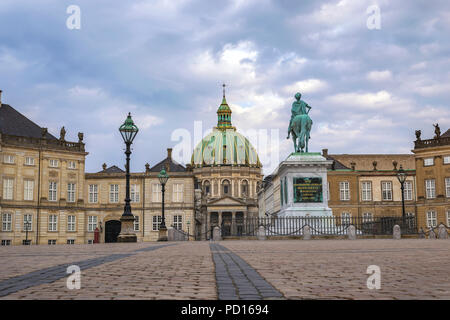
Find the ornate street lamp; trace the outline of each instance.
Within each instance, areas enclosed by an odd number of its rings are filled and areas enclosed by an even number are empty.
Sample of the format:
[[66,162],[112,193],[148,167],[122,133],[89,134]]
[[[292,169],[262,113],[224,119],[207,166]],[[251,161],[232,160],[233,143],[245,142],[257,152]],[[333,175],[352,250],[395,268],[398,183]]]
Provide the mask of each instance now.
[[167,228],[165,222],[165,197],[164,199],[165,191],[165,186],[169,178],[165,170],[166,169],[162,169],[158,175],[159,180],[161,185],[162,197],[162,217],[160,226],[159,231],[159,236],[158,241],[166,241],[168,240],[167,235]]
[[130,163],[131,145],[133,141],[139,130],[137,126],[134,123],[131,117],[131,113],[129,113],[123,125],[120,126],[119,130],[126,145],[126,193],[124,211],[121,218],[121,231],[118,237],[117,242],[137,242],[137,238],[135,233],[133,224],[135,219],[131,211],[130,200]]
[[404,186],[407,176],[405,171],[402,166],[403,165],[400,165],[400,169],[398,170],[397,177],[401,185],[402,201],[402,215],[403,225],[405,222],[405,207],[404,190]]

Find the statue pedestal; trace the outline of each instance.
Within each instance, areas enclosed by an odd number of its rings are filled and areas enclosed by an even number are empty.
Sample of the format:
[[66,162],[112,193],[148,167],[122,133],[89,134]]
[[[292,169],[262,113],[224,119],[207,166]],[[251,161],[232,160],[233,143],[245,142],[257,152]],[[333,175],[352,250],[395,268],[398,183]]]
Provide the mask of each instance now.
[[328,192],[327,169],[332,166],[332,161],[325,158],[319,153],[292,153],[288,158],[280,163],[277,172],[280,178],[280,185],[281,207],[278,217],[294,217],[298,216],[307,217],[332,217],[332,210],[328,206]]
[[137,242],[137,237],[134,231],[134,223],[135,219],[134,216],[130,215],[131,216],[122,216],[120,220],[121,220],[121,231],[117,239],[117,242]]

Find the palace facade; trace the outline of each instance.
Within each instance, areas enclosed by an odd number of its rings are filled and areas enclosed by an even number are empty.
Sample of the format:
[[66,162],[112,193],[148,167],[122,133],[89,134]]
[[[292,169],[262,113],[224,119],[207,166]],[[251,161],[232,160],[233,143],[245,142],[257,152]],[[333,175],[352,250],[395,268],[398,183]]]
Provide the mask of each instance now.
[[[73,244],[94,243],[96,228],[99,233],[99,242],[115,242],[120,231],[120,218],[123,212],[125,193],[125,171],[116,166],[103,164],[99,172],[85,173],[86,151],[82,133],[78,133],[78,142],[66,141],[63,127],[59,139],[33,122],[8,104],[2,104],[0,91],[0,209],[1,217],[0,240],[2,245],[41,244]],[[217,112],[217,126],[194,148],[191,162],[185,166],[172,159],[172,150],[167,148],[167,157],[152,167],[146,163],[144,171],[131,173],[131,207],[135,216],[134,229],[139,241],[156,241],[161,220],[161,188],[157,175],[164,167],[170,176],[165,193],[166,222],[168,226],[192,235],[189,239],[210,240],[214,226],[220,226],[223,234],[232,233],[248,218],[262,216],[276,216],[280,209],[280,185],[276,173],[263,178],[262,167],[256,151],[249,141],[232,126],[230,109],[224,95]],[[390,216],[402,214],[401,192],[397,176],[400,165],[406,171],[405,198],[407,215],[417,215],[419,227],[428,228],[443,223],[450,226],[450,130],[442,135],[438,134],[432,139],[422,140],[419,132],[412,154],[366,155],[329,154],[325,148],[321,154],[333,163],[328,170],[328,184],[326,192],[334,216]]]

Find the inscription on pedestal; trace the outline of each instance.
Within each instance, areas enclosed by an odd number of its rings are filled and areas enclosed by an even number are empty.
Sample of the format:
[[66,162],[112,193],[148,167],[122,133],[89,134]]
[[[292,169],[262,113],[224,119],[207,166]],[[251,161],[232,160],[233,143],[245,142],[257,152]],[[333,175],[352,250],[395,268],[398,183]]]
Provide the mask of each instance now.
[[323,201],[322,188],[322,177],[296,177],[293,178],[294,200],[295,203],[320,203]]

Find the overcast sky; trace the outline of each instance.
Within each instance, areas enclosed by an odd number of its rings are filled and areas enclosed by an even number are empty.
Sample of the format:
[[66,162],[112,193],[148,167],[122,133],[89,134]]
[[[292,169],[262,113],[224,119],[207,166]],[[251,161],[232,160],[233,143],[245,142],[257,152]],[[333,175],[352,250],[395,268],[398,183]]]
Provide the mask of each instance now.
[[[280,161],[291,152],[293,142],[286,137],[293,95],[299,90],[312,109],[310,115],[314,122],[310,142],[310,152],[328,148],[330,153],[411,153],[415,129],[422,129],[423,138],[433,137],[433,123],[439,122],[444,133],[450,126],[450,3],[446,1],[413,0],[395,1],[315,1],[255,0],[214,1],[184,0],[122,1],[0,0],[0,87],[3,91],[3,100],[58,137],[61,126],[65,126],[68,140],[77,141],[77,132],[83,131],[88,152],[86,168],[89,173],[99,171],[103,162],[124,167],[123,143],[117,129],[130,111],[140,130],[133,146],[132,171],[143,171],[145,162],[154,165],[166,156],[166,148],[178,145],[171,137],[176,129],[185,129],[194,134],[194,121],[202,121],[203,132],[217,123],[216,111],[222,99],[222,82],[227,84],[227,100],[233,112],[232,123],[241,131],[269,129],[269,140],[276,136],[271,130],[278,129],[279,155]],[[67,29],[66,22],[70,15],[66,11],[70,5],[78,5],[81,10],[81,29]],[[277,149],[274,143],[265,147],[255,142],[267,175],[277,163],[266,161],[267,154]],[[369,29],[366,22],[374,14],[365,12],[372,4],[380,7],[381,29]]]

